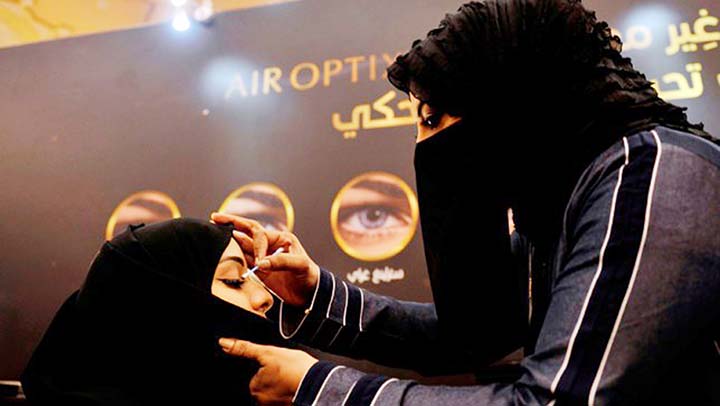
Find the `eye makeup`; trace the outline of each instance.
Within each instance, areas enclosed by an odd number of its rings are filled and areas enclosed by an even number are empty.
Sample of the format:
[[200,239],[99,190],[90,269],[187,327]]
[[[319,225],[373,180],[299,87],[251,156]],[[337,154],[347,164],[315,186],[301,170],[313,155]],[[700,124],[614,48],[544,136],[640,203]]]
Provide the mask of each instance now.
[[246,269],[245,259],[238,256],[229,256],[222,259],[219,264],[219,268],[215,277],[218,280],[228,287],[234,289],[240,289],[246,280],[247,279],[239,275],[243,269]]
[[218,280],[219,280],[227,286],[234,289],[240,289],[244,283],[246,279],[234,279],[218,278]]

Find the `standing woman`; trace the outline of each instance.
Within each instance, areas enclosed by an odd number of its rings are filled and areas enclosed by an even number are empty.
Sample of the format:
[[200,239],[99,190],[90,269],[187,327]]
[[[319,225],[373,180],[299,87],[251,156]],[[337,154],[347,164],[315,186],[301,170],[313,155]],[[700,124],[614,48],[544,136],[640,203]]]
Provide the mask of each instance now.
[[[372,294],[337,279],[301,253],[283,255],[262,261],[266,285],[295,294],[280,310],[283,334],[324,350],[431,373],[470,370],[509,351],[523,339],[528,344],[521,375],[515,382],[462,387],[427,386],[411,381],[371,375],[327,362],[312,362],[295,353],[240,341],[223,341],[228,352],[258,360],[263,366],[251,382],[251,393],[261,398],[289,402],[288,392],[297,405],[518,405],[579,404],[596,405],[719,404],[714,395],[720,363],[715,340],[720,324],[720,153],[714,137],[688,121],[683,109],[661,100],[647,79],[620,53],[621,41],[576,0],[497,0],[465,4],[390,66],[388,76],[393,85],[408,93],[417,107],[419,117],[415,164],[425,251],[436,306],[404,302]],[[512,283],[514,263],[531,263],[534,293],[531,325],[527,334],[516,326],[517,315],[522,315]],[[253,237],[240,243],[262,256],[286,239],[241,219],[216,216],[215,221],[231,221]],[[507,208],[513,209],[518,232],[525,240],[529,255],[521,261],[513,262],[504,218]],[[303,363],[304,376],[278,372],[278,365]],[[512,156],[511,165],[499,165],[497,156]]]

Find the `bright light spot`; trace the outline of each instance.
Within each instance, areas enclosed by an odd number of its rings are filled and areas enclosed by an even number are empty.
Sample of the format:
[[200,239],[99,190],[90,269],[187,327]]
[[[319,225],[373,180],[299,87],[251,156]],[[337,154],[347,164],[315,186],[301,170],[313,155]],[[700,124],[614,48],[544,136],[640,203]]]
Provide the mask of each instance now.
[[180,7],[184,6],[187,2],[187,0],[171,0],[172,5],[176,7]]
[[172,24],[173,28],[178,31],[187,31],[190,27],[190,21],[185,11],[178,11],[175,15],[173,19]]
[[204,1],[200,7],[196,8],[193,14],[194,18],[198,21],[202,22],[207,20],[212,17],[213,13],[213,6],[212,1]]
[[644,4],[630,8],[623,13],[622,17],[617,25],[618,29],[626,31],[630,26],[646,26],[658,33],[667,33],[667,26],[681,20],[682,16],[672,7],[661,4]]
[[255,67],[253,63],[234,57],[225,56],[223,57],[217,57],[208,61],[201,75],[202,79],[202,87],[206,95],[211,98],[224,95],[228,87],[233,81],[236,76],[241,74],[248,78],[250,74]]
[[203,111],[202,109],[202,115],[204,116],[208,116],[210,112],[209,111],[208,109],[204,109]]

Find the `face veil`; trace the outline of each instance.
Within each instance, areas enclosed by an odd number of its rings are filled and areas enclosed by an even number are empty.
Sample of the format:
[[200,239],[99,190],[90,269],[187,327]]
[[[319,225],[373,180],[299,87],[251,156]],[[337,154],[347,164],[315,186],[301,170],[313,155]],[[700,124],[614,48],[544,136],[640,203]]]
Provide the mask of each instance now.
[[83,286],[65,301],[35,351],[22,377],[23,385],[29,400],[37,404],[124,405],[167,404],[193,402],[211,405],[252,404],[247,383],[258,367],[254,362],[228,356],[218,349],[217,339],[222,336],[241,338],[260,343],[287,346],[272,322],[211,295],[211,284],[216,266],[231,237],[232,228],[190,219],[176,219],[147,226],[130,226],[127,231],[104,244],[94,259]]
[[[483,309],[483,326],[510,331],[522,325],[516,321],[524,319],[522,290],[516,268],[507,266],[510,262],[510,246],[507,218],[507,201],[487,195],[487,191],[497,191],[503,188],[501,177],[496,176],[498,169],[492,156],[494,150],[479,148],[475,137],[470,136],[474,127],[469,120],[455,123],[432,137],[417,144],[414,159],[424,249],[433,296],[442,334],[449,340],[448,345],[461,345],[471,350],[468,354],[488,354],[487,348],[497,348],[498,352],[491,355],[502,356],[503,351],[512,351],[514,342],[494,342],[495,334],[482,334],[481,338],[471,333],[470,320],[476,320],[473,309]],[[458,154],[458,151],[473,149],[474,154]],[[488,359],[477,359],[477,365],[485,364]],[[483,252],[492,252],[492,257],[482,255]],[[499,311],[486,311],[500,307]]]

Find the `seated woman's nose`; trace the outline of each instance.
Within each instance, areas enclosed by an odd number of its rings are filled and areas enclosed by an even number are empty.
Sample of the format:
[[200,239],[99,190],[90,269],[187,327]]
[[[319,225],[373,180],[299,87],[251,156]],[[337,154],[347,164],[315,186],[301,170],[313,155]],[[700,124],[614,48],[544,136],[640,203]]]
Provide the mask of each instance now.
[[259,283],[252,281],[248,284],[249,292],[250,305],[254,311],[264,314],[266,312],[272,307],[274,301],[272,295],[263,287]]

